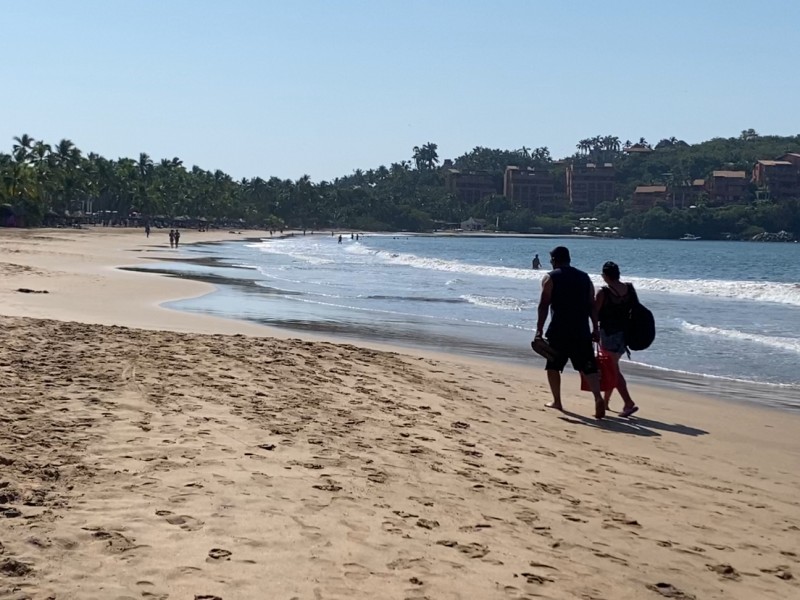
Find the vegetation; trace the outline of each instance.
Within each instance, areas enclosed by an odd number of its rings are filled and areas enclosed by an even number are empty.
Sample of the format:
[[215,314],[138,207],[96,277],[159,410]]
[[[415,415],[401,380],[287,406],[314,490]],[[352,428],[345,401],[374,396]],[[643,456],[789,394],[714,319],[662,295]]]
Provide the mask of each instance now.
[[800,238],[800,201],[757,202],[754,191],[746,205],[710,208],[701,199],[693,209],[676,209],[667,203],[642,214],[629,211],[629,199],[636,185],[653,184],[682,185],[718,169],[750,171],[757,158],[773,158],[787,152],[800,152],[800,136],[761,136],[747,129],[737,138],[716,138],[693,146],[673,137],[662,139],[652,147],[643,137],[634,146],[652,151],[625,153],[634,143],[609,135],[579,140],[574,156],[555,162],[547,147],[506,150],[477,147],[443,165],[448,168],[485,171],[491,175],[500,191],[506,165],[548,169],[559,181],[568,161],[611,163],[616,167],[617,201],[601,203],[590,216],[571,214],[566,206],[562,214],[538,215],[497,193],[468,204],[448,192],[437,146],[430,142],[413,148],[411,159],[316,183],[306,176],[294,181],[275,177],[235,180],[220,170],[208,171],[196,166],[187,168],[179,158],[155,160],[143,152],[138,158],[108,159],[93,153],[85,154],[66,138],[53,146],[25,135],[14,138],[10,154],[0,153],[0,222],[4,214],[17,214],[29,227],[51,222],[69,215],[99,214],[104,221],[198,219],[272,228],[291,227],[313,229],[332,227],[371,230],[429,230],[473,218],[482,218],[506,231],[568,233],[580,217],[595,217],[599,226],[618,226],[624,236],[674,238],[688,232],[707,238],[744,238],[765,231],[788,230]]

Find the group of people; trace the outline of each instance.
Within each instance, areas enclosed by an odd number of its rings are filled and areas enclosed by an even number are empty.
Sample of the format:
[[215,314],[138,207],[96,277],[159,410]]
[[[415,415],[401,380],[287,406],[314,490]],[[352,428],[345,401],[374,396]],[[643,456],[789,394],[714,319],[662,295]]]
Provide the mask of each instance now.
[[[561,396],[561,373],[569,360],[574,368],[584,375],[594,396],[596,418],[602,419],[608,409],[613,389],[601,394],[598,366],[593,343],[598,343],[602,352],[610,358],[616,377],[616,388],[624,403],[620,416],[629,417],[638,410],[629,393],[626,381],[619,368],[619,360],[627,351],[624,329],[631,303],[638,301],[633,285],[621,282],[619,265],[610,261],[603,264],[602,275],[605,285],[597,293],[588,274],[572,266],[568,248],[559,245],[550,252],[551,270],[543,278],[535,338],[545,338],[553,352],[553,358],[547,360],[545,368],[553,399],[546,407],[563,410]],[[543,330],[549,314],[550,320],[548,328]]]
[[171,229],[169,233],[170,248],[177,248],[179,244],[181,234],[178,229]]

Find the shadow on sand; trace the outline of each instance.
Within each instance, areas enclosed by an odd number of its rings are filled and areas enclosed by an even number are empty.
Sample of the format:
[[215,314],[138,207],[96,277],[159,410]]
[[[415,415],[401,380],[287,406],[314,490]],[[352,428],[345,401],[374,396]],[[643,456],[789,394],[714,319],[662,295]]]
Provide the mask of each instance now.
[[626,434],[647,437],[661,437],[660,431],[675,433],[682,435],[695,436],[708,435],[708,431],[680,424],[667,423],[639,417],[619,418],[608,412],[605,419],[600,420],[564,410],[561,419],[567,422]]

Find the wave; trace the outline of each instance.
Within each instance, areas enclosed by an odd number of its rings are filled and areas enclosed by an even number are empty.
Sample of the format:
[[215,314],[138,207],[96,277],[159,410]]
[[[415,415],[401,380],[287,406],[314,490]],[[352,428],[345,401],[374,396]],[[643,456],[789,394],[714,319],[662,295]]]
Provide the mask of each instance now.
[[625,280],[634,284],[638,290],[654,291],[690,295],[699,295],[730,299],[777,303],[800,306],[800,284],[790,283],[691,279],[687,280],[638,277],[626,277]]
[[257,249],[263,253],[280,255],[285,256],[313,264],[318,265],[335,263],[336,262],[332,259],[300,252],[293,252],[287,249],[286,245],[277,244],[273,242],[263,242],[254,244],[248,244],[247,247]]
[[[761,302],[768,302],[800,306],[800,284],[793,283],[690,279],[676,279],[637,277],[626,277],[625,280],[631,282],[641,291],[694,295]],[[511,279],[536,281],[542,279],[546,272],[522,268],[472,264],[459,261],[417,256],[413,254],[388,252],[360,245],[347,247],[347,252],[352,254],[369,255],[386,263],[444,272]],[[602,279],[596,275],[592,281],[598,286],[603,284]]]
[[[625,280],[634,284],[639,291],[761,302],[767,302],[800,307],[800,284],[794,283],[761,281],[704,279],[676,279],[636,276],[626,276]],[[361,243],[344,245],[344,251],[355,258],[376,260],[385,264],[406,266],[418,269],[439,271],[456,275],[448,281],[447,285],[462,284],[457,275],[467,275],[519,280],[535,282],[543,278],[546,272],[523,268],[477,264],[440,258],[418,256],[410,253],[383,251]],[[294,242],[278,241],[248,245],[266,253],[283,255],[315,265],[325,265],[339,262],[336,257],[325,253],[331,250],[321,245],[317,247],[319,254],[310,254],[308,246],[297,248]],[[593,282],[598,286],[604,284],[598,275],[592,275]]]
[[786,351],[800,354],[800,338],[795,338],[772,336],[767,336],[759,334],[753,334],[735,330],[731,330],[710,326],[705,326],[682,321],[681,327],[690,332],[698,334],[714,336],[719,336],[739,341],[748,341]]
[[500,297],[484,296],[469,294],[465,294],[460,297],[471,304],[483,307],[494,309],[520,312],[530,308],[535,304],[511,297]]
[[436,258],[422,257],[413,254],[392,252],[372,249],[363,245],[353,245],[347,247],[346,251],[351,254],[370,255],[387,263],[407,266],[415,268],[432,270],[455,273],[522,279],[534,279],[542,277],[542,272],[537,272],[509,267],[500,267],[485,265],[479,265],[457,261]]

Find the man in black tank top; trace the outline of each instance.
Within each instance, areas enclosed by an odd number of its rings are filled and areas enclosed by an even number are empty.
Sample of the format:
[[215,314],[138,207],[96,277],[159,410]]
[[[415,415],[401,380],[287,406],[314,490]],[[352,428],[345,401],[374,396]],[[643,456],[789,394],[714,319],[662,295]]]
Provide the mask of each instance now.
[[545,368],[554,400],[545,406],[562,410],[561,395],[561,373],[569,360],[574,368],[586,376],[595,398],[595,416],[599,419],[605,416],[605,404],[601,396],[597,364],[592,345],[593,339],[597,339],[598,333],[593,284],[586,273],[571,266],[569,250],[561,245],[550,252],[553,269],[543,278],[543,287],[538,309],[536,337],[542,337],[549,312],[551,317],[546,333],[547,341],[559,357],[547,361]]

